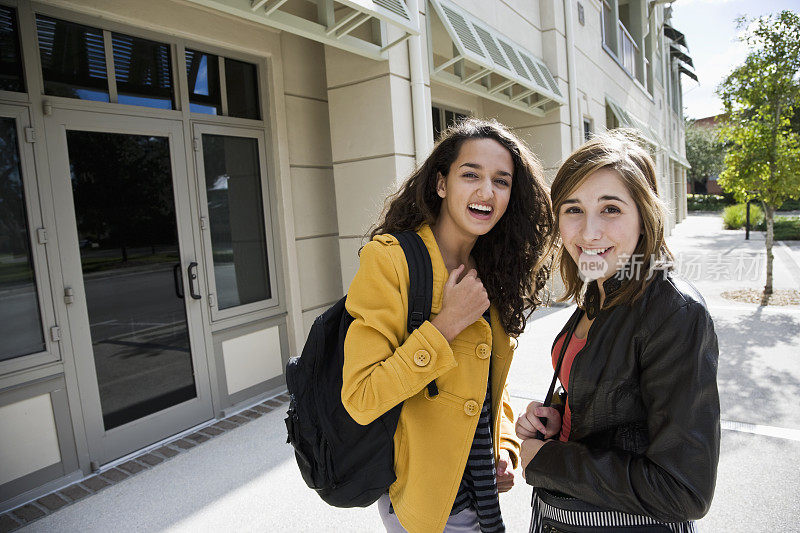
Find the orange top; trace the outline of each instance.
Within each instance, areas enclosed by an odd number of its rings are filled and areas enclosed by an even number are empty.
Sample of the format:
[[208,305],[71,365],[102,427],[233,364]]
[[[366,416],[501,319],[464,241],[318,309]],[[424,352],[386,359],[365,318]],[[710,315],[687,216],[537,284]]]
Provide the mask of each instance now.
[[[566,350],[559,374],[559,378],[565,390],[569,393],[568,388],[570,371],[575,357],[578,353],[586,344],[586,338],[581,339],[577,338],[573,335]],[[571,413],[568,393],[567,402],[564,412],[559,440],[564,442],[568,441],[571,427]],[[554,347],[552,353],[552,360],[553,366],[555,369],[566,333],[559,338]]]

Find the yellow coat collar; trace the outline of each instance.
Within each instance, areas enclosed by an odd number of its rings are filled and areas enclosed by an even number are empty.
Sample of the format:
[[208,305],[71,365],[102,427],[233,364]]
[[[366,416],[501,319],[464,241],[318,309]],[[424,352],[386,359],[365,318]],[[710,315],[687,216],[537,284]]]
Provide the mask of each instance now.
[[[444,286],[449,276],[449,273],[446,267],[437,242],[429,225],[424,223],[417,232],[425,244],[431,258],[433,274],[433,285],[431,310],[432,314],[437,314],[441,312]],[[490,310],[492,329],[496,328],[500,331],[502,331],[501,321],[496,307],[492,304]],[[492,346],[499,357],[504,357],[509,352],[509,346],[504,343]],[[498,339],[502,338],[508,341],[507,337],[503,330],[503,335],[492,335],[492,337]],[[489,325],[486,324],[488,330]]]

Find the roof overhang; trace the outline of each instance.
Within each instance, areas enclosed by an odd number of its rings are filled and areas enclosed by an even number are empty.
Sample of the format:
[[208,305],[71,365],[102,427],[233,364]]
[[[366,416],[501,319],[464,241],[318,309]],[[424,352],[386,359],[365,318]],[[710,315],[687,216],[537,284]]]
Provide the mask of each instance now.
[[532,54],[525,48],[448,0],[429,0],[429,5],[433,7],[428,16],[429,32],[429,62],[431,79],[538,116],[542,116],[564,104],[565,99],[555,79],[543,61]]
[[640,132],[644,139],[656,149],[660,148],[662,144],[659,139],[657,132],[645,122],[639,119],[626,111],[610,97],[606,96],[606,102],[622,127],[631,128]]
[[[403,0],[187,0],[190,2],[313,40],[363,56],[378,60],[388,59],[388,49],[419,33],[417,17],[412,17]],[[388,26],[399,30],[390,42],[388,36]]]

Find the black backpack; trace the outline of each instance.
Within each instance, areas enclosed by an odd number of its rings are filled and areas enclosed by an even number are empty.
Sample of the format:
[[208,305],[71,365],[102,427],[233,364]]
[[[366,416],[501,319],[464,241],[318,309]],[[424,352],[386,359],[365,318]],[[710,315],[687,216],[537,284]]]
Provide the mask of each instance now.
[[[361,425],[354,421],[343,405],[341,399],[345,336],[353,319],[346,310],[344,297],[315,319],[301,354],[288,360],[286,378],[290,401],[286,422],[288,434],[287,442],[292,444],[301,474],[307,485],[316,491],[325,502],[336,507],[366,507],[375,502],[396,479],[393,467],[393,440],[402,407],[400,403],[368,425]],[[407,326],[410,333],[430,317],[433,279],[431,259],[423,240],[415,232],[405,232],[395,235],[405,252],[410,278],[408,321]],[[429,395],[439,394],[434,380],[428,386]]]

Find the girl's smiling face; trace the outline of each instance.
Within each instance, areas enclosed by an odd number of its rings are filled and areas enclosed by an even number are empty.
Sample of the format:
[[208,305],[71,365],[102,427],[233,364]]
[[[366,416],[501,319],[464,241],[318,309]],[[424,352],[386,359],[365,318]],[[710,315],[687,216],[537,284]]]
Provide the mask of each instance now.
[[439,174],[437,182],[437,194],[443,199],[439,213],[437,225],[447,226],[460,232],[466,237],[476,238],[489,232],[505,213],[510,199],[514,166],[511,154],[503,145],[493,139],[469,139],[462,144],[457,158],[451,165],[446,177]]
[[576,189],[571,192],[560,207],[557,215],[560,234],[564,246],[576,264],[582,276],[588,280],[596,279],[603,281],[611,277],[633,254],[642,230],[641,218],[636,204],[616,171],[608,168],[603,168],[589,175]]

